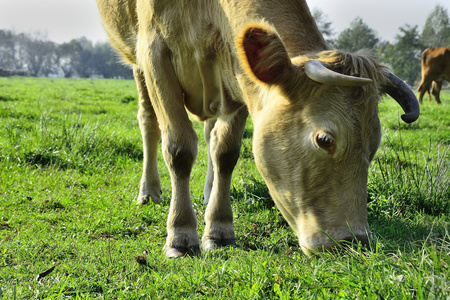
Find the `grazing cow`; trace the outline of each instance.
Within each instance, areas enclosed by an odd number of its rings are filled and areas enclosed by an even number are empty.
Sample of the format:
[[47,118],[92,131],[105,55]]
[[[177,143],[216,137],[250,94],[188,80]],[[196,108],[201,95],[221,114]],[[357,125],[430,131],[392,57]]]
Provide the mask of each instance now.
[[171,175],[172,193],[167,225],[167,236],[164,250],[167,258],[200,253],[196,216],[191,202],[189,184],[191,169],[197,154],[197,137],[186,110],[205,123],[205,138],[208,149],[208,167],[204,192],[206,207],[202,247],[204,251],[235,244],[230,194],[231,175],[238,159],[246,118],[250,113],[254,126],[253,149],[256,164],[265,181],[276,204],[298,237],[301,248],[306,253],[332,249],[337,242],[358,240],[367,245],[371,239],[366,210],[368,167],[379,145],[381,133],[377,105],[382,94],[387,93],[397,100],[406,112],[402,117],[407,123],[416,120],[419,114],[419,105],[412,91],[397,77],[380,65],[372,55],[364,52],[352,54],[329,50],[312,17],[305,1],[281,0],[96,0],[105,27],[113,45],[133,68],[139,94],[138,118],[144,144],[143,173],[137,202],[142,205],[150,200],[160,204],[161,190],[157,166],[157,146],[161,137],[163,157]]
[[437,48],[428,48],[423,51],[422,56],[421,64],[422,70],[422,79],[418,89],[419,95],[419,102],[422,103],[423,97],[426,91],[430,102],[431,101],[430,90],[430,85],[432,85],[431,91],[437,103],[441,105],[440,95],[440,91],[444,80],[450,81],[450,48],[441,47]]

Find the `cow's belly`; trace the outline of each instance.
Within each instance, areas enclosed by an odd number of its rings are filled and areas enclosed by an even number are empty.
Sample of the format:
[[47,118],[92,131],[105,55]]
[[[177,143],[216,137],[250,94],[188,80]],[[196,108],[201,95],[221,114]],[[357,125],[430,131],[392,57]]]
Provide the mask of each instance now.
[[176,75],[184,93],[184,102],[187,109],[200,120],[205,120],[217,116],[220,110],[222,94],[222,87],[220,75],[217,71],[218,67],[216,61],[212,60],[206,60],[199,57],[194,51],[188,53],[184,52],[173,53],[172,60],[172,65]]

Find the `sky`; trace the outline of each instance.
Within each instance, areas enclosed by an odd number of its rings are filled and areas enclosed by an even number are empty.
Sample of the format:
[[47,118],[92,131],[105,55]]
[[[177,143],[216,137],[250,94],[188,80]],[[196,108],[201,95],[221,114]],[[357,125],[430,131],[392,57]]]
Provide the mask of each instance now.
[[[95,0],[0,0],[0,29],[14,30],[18,32],[37,33],[57,43],[67,42],[72,39],[84,36],[94,42],[107,40],[101,24],[100,18],[96,7]],[[332,23],[332,27],[336,34],[349,27],[352,20],[360,16],[366,24],[377,33],[378,37],[382,40],[394,41],[399,29],[407,24],[412,25],[417,25],[420,33],[428,16],[437,4],[441,5],[450,13],[450,1],[446,0],[306,0],[311,9],[317,8],[322,11],[328,21]]]

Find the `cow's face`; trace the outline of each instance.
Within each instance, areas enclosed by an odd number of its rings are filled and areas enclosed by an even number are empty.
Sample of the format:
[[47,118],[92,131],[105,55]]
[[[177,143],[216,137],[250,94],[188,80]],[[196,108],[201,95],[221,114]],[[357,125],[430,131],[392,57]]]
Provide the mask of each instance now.
[[328,236],[336,241],[357,239],[366,244],[370,238],[366,207],[367,203],[367,187],[368,167],[378,147],[380,139],[380,126],[377,114],[376,102],[368,102],[367,106],[352,101],[352,88],[325,92],[317,97],[301,98],[287,98],[281,93],[272,95],[261,109],[253,114],[254,126],[254,151],[255,161],[268,186],[276,204],[298,236],[300,244],[305,251],[331,247],[337,245]]
[[256,165],[266,182],[277,206],[298,236],[300,245],[305,253],[329,249],[341,242],[358,240],[365,244],[369,243],[371,236],[367,220],[367,181],[369,164],[379,145],[381,133],[377,110],[377,104],[379,99],[378,80],[382,75],[381,71],[365,71],[373,62],[368,58],[356,57],[328,52],[319,54],[317,58],[343,72],[347,72],[347,64],[351,60],[350,73],[356,70],[363,76],[372,77],[373,81],[360,82],[352,85],[367,85],[342,87],[314,82],[305,73],[305,63],[311,59],[305,57],[289,58],[281,41],[273,30],[262,27],[250,27],[237,43],[242,46],[240,58],[248,79],[257,83],[243,88],[254,124],[254,153]]

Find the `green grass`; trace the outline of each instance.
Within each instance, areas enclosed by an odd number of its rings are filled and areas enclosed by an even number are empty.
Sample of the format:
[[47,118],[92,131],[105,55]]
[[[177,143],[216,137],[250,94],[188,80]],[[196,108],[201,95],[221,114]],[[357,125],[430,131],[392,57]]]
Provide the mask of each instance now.
[[[238,248],[221,250],[194,258],[166,260],[163,256],[162,249],[166,234],[165,226],[171,192],[170,179],[161,156],[159,161],[163,193],[162,205],[135,206],[142,165],[142,146],[137,120],[137,95],[133,81],[26,78],[0,78],[0,289],[0,299],[177,299],[185,298],[270,299],[450,299],[450,235],[448,228],[450,221],[450,91],[442,91],[442,105],[424,102],[420,119],[411,125],[403,124],[399,118],[401,111],[394,101],[386,98],[380,105],[380,116],[383,127],[383,142],[370,169],[369,184],[369,222],[375,237],[372,251],[366,252],[357,249],[343,254],[322,254],[310,259],[302,254],[295,236],[271,201],[268,191],[253,162],[251,150],[252,124],[248,120],[241,157],[234,172],[232,187],[232,201]],[[206,145],[200,141],[198,158],[192,174],[192,197],[197,214],[200,235],[203,231],[203,184],[206,167]],[[203,140],[202,123],[193,123],[199,135]],[[37,276],[53,267],[53,271],[46,276]]]

